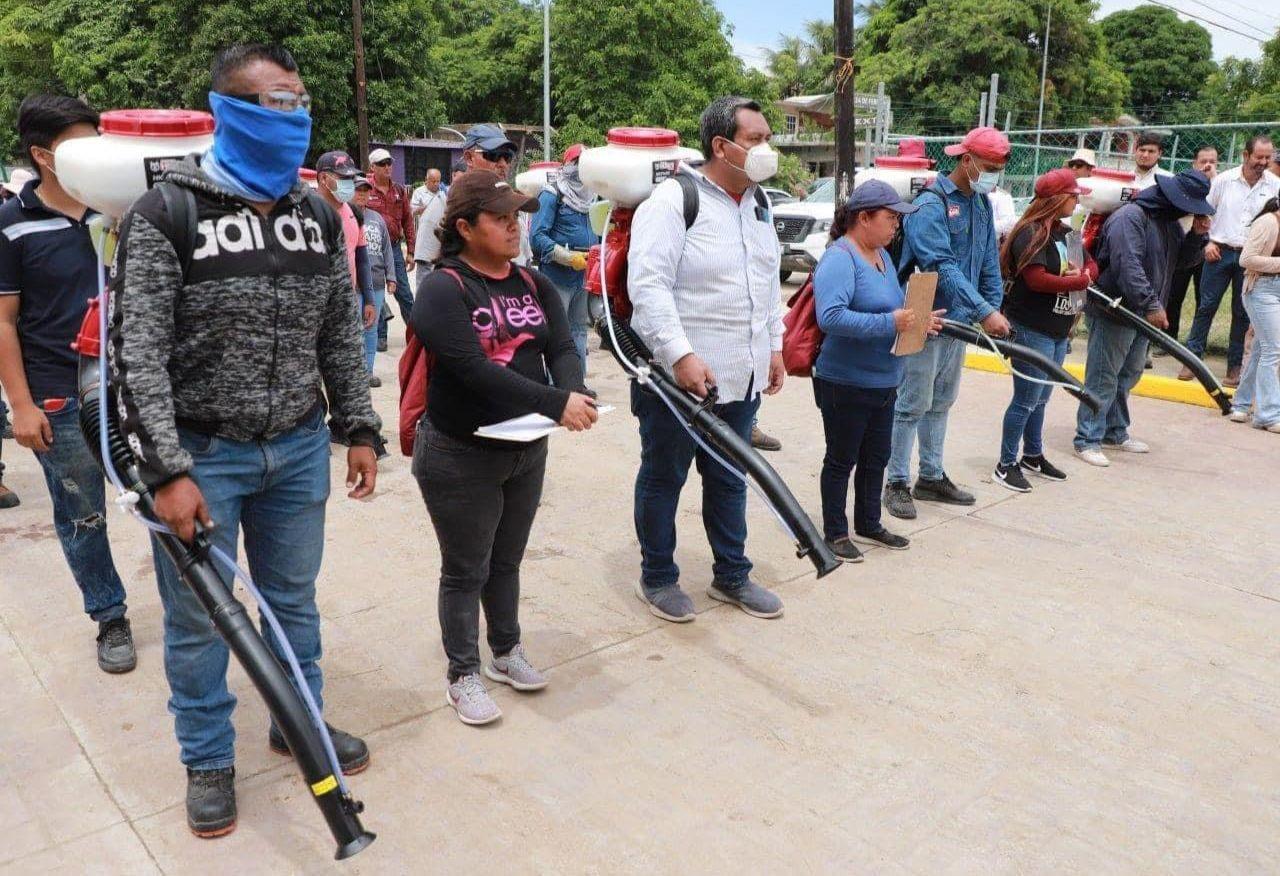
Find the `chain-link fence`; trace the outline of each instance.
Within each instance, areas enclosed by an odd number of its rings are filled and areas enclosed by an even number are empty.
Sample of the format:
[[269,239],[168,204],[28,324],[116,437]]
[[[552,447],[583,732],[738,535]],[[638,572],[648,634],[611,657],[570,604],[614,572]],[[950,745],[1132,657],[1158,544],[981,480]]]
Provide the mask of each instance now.
[[[1013,148],[1005,170],[1003,186],[1016,198],[1031,198],[1036,175],[1063,165],[1078,148],[1090,149],[1095,152],[1098,166],[1131,169],[1134,144],[1139,134],[1149,131],[1160,134],[1164,141],[1164,152],[1159,165],[1174,172],[1188,168],[1200,149],[1207,146],[1217,149],[1221,168],[1239,165],[1245,143],[1255,134],[1265,134],[1280,142],[1280,121],[1269,122],[1147,127],[1105,127],[1045,130],[1017,130],[1007,132]],[[941,167],[950,167],[953,161],[943,153],[944,146],[960,141],[960,136],[923,136],[929,157],[939,161]],[[886,137],[889,153],[896,151],[897,142],[912,135],[894,131]]]

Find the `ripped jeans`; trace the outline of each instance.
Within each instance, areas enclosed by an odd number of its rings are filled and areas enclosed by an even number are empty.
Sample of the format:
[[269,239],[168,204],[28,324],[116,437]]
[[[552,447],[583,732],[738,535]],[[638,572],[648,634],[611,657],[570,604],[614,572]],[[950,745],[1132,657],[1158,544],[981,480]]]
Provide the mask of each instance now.
[[124,587],[114,565],[107,534],[104,477],[79,428],[78,401],[71,399],[59,412],[46,414],[53,433],[53,441],[48,451],[35,454],[43,470],[53,505],[55,530],[73,576],[82,593],[85,612],[98,623],[123,617],[126,612]]

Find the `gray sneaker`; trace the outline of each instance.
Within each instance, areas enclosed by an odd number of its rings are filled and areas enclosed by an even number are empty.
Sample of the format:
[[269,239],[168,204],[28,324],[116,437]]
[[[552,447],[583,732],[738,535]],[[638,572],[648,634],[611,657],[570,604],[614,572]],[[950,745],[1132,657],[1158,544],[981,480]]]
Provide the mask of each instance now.
[[531,665],[526,657],[522,644],[517,644],[508,654],[502,657],[495,656],[491,662],[483,667],[484,674],[493,681],[509,685],[518,691],[536,691],[545,688],[549,682],[545,676]]
[[136,667],[136,650],[132,639],[130,623],[126,617],[100,623],[97,639],[97,659],[99,667],[105,672],[115,674],[130,672]]
[[715,583],[706,591],[712,599],[729,604],[735,605],[751,616],[766,619],[776,618],[783,614],[783,603],[776,594],[748,579],[735,585]]
[[456,710],[459,718],[463,723],[471,725],[485,725],[501,718],[501,711],[486,690],[479,674],[470,674],[461,677],[447,687],[446,695],[448,704]]
[[910,487],[905,483],[889,482],[885,488],[883,498],[884,505],[891,515],[900,519],[916,519],[917,513],[911,494]]
[[635,585],[635,592],[638,598],[647,605],[651,613],[655,616],[674,623],[687,623],[696,619],[692,600],[675,584],[648,592],[638,580]]

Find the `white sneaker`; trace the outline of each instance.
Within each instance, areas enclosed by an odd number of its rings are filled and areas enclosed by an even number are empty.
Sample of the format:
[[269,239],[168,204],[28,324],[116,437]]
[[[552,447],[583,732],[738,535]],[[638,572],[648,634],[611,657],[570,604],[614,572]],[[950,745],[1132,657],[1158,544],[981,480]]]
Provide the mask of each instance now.
[[486,690],[478,674],[470,674],[462,677],[448,686],[446,691],[448,704],[456,710],[459,718],[463,723],[471,725],[483,725],[498,720],[501,716],[501,711]]
[[503,657],[496,657],[483,668],[484,674],[493,681],[509,685],[518,691],[536,691],[545,688],[548,684],[547,678],[530,664],[527,659],[522,644],[517,644],[513,650]]
[[1248,422],[1250,414],[1246,411],[1232,410],[1228,417],[1231,423],[1244,423]]
[[1150,452],[1150,448],[1148,444],[1137,439],[1129,438],[1122,443],[1118,444],[1103,442],[1103,446],[1117,448],[1125,452],[1139,454],[1145,454]]
[[1109,459],[1098,448],[1086,448],[1084,449],[1076,448],[1074,452],[1076,456],[1091,465],[1099,467],[1108,467],[1110,463]]

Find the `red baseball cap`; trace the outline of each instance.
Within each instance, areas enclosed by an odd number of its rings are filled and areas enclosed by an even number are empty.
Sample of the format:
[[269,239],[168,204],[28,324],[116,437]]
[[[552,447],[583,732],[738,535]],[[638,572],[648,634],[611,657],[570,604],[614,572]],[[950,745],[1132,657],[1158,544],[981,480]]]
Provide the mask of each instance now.
[[1011,146],[1006,136],[994,127],[985,126],[973,129],[968,132],[960,143],[947,146],[944,150],[947,155],[955,157],[970,153],[983,160],[992,161],[1005,161],[1010,154]]
[[1067,168],[1058,168],[1045,173],[1036,180],[1034,190],[1037,197],[1044,198],[1067,194],[1078,195],[1088,195],[1092,190],[1079,185],[1075,173]]
[[584,144],[579,143],[570,146],[565,151],[563,155],[562,161],[566,164],[577,160],[585,148]]

